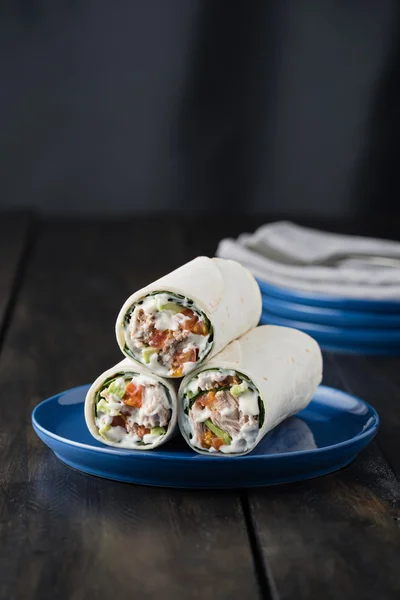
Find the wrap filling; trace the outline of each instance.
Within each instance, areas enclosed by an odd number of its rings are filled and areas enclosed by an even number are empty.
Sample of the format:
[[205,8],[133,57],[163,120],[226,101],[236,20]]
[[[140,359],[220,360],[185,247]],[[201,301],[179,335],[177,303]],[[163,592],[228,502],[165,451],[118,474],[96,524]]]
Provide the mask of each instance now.
[[246,452],[254,446],[260,429],[264,420],[264,406],[257,388],[247,377],[233,370],[215,369],[209,369],[199,373],[189,381],[184,391],[183,403],[184,411],[184,427],[191,444],[196,448],[214,453],[219,452],[226,454]]
[[170,396],[167,388],[153,378],[140,374],[122,372],[116,374],[105,381],[96,393],[95,398],[95,423],[100,435],[107,440],[115,442],[127,447],[143,446],[157,442],[167,432],[172,413]]
[[134,303],[125,316],[124,322],[125,344],[125,352],[134,359],[147,366],[154,372],[162,376],[181,377],[193,369],[197,362],[203,359],[210,352],[212,345],[212,327],[207,317],[194,305],[193,301],[181,296],[167,292],[154,292]]

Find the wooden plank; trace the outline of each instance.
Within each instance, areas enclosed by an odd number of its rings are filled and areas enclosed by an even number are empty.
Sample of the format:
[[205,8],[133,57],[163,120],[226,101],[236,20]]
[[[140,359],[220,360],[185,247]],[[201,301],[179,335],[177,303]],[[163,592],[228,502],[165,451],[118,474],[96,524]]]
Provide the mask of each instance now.
[[400,453],[399,449],[400,431],[400,387],[398,383],[398,375],[395,368],[396,363],[400,367],[400,358],[394,362],[391,358],[387,363],[387,368],[384,367],[385,362],[374,358],[352,355],[332,355],[331,359],[336,367],[344,388],[367,401],[378,410],[380,418],[380,427],[377,437],[377,441],[385,456],[398,478],[400,478]]
[[392,600],[399,598],[400,584],[398,572],[400,511],[396,507],[400,497],[399,485],[387,464],[374,447],[370,447],[351,465],[342,471],[316,480],[253,492],[249,494],[255,532],[269,573],[271,585],[275,591],[274,597],[284,600],[318,598],[337,600],[369,599]]
[[10,308],[10,304],[18,278],[18,271],[22,263],[24,255],[28,242],[28,234],[31,218],[25,214],[20,214],[0,213],[0,346],[4,322],[7,320],[7,314]]
[[93,478],[67,468],[37,438],[30,425],[30,411],[40,400],[63,389],[90,381],[121,357],[112,331],[119,307],[130,292],[184,261],[185,250],[177,228],[172,230],[160,220],[92,224],[88,223],[49,222],[42,227],[15,310],[15,315],[7,336],[0,362],[1,395],[0,416],[4,432],[1,439],[0,492],[0,597],[27,600],[31,598],[66,600],[153,598],[159,595],[165,598],[256,598],[260,596],[257,578],[239,495],[234,492],[215,493],[147,488]]
[[[273,597],[283,600],[318,598],[337,600],[369,599],[394,600],[400,595],[400,580],[398,572],[398,560],[400,549],[399,519],[400,485],[376,444],[372,443],[350,466],[336,473],[313,480],[261,490],[249,492],[249,506],[253,529],[273,592]],[[335,366],[327,355],[325,362],[325,383],[337,387],[343,387]]]

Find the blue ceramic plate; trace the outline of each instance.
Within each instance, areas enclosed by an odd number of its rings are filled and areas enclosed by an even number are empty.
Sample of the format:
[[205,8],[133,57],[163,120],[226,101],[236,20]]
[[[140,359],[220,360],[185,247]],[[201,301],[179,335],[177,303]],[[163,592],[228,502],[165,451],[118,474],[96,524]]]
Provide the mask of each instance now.
[[[347,354],[354,354],[374,356],[400,356],[400,348],[380,346],[378,347],[361,346],[353,345],[347,347],[336,344],[329,344],[318,342],[323,350],[334,353]],[[312,337],[316,339],[316,335]]]
[[82,386],[54,396],[40,404],[34,409],[32,416],[33,427],[38,435],[54,452],[61,461],[85,473],[119,481],[158,486],[188,488],[234,488],[263,486],[306,479],[330,473],[350,463],[356,456],[375,436],[379,423],[378,415],[372,407],[360,399],[332,388],[320,386],[308,407],[270,432],[252,453],[243,457],[220,457],[200,455],[191,450],[180,436],[158,449],[150,451],[132,451],[109,447],[95,440],[87,430],[83,413],[84,399],[89,386]]
[[350,298],[320,294],[293,289],[280,287],[267,283],[257,278],[257,281],[262,293],[280,299],[292,302],[325,308],[333,308],[374,312],[386,312],[400,314],[400,301],[385,301]]
[[283,318],[263,310],[260,322],[263,324],[270,324],[277,325],[299,329],[313,337],[319,342],[323,344],[331,344],[341,346],[345,348],[351,349],[353,345],[359,347],[365,346],[370,349],[385,347],[400,350],[400,329],[386,330],[353,328],[326,326]]
[[398,314],[384,313],[326,308],[291,302],[263,294],[262,298],[263,308],[276,316],[298,321],[303,321],[316,324],[340,327],[384,329],[400,328],[400,311]]

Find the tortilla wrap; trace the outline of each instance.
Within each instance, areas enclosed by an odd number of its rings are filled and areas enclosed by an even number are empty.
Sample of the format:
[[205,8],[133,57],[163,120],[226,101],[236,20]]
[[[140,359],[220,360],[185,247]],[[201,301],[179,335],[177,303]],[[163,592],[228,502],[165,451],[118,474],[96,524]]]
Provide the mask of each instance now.
[[164,377],[182,377],[209,358],[213,357],[233,340],[241,336],[258,324],[261,313],[261,293],[253,275],[237,262],[218,258],[198,257],[188,263],[131,295],[121,309],[116,322],[116,337],[121,350],[128,358],[146,366],[154,373]]
[[99,441],[108,445],[121,448],[144,450],[149,450],[164,443],[173,436],[177,429],[177,397],[176,386],[169,380],[165,380],[151,373],[143,367],[135,364],[130,360],[125,359],[113,367],[107,370],[98,377],[88,391],[85,402],[85,419],[90,433]]
[[[179,408],[179,425],[184,438],[193,449],[202,454],[241,455],[251,452],[265,435],[286,418],[305,408],[311,400],[322,378],[322,358],[320,349],[316,341],[299,330],[275,326],[260,326],[234,341],[209,361],[186,376],[181,383],[178,394]],[[227,435],[218,435],[221,430]]]

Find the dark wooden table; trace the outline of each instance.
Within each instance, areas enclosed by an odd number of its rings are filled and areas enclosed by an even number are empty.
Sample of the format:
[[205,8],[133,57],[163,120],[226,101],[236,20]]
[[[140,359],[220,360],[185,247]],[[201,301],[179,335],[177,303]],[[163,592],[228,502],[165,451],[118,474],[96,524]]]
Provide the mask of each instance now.
[[[118,221],[40,221],[26,215],[0,215],[0,452],[0,600],[97,600],[142,598],[189,599],[278,598],[282,600],[317,599],[351,600],[356,599],[393,600],[400,598],[400,556],[399,505],[400,483],[400,359],[326,355],[324,382],[360,396],[375,406],[381,415],[381,428],[376,440],[348,467],[332,475],[300,483],[250,491],[190,491],[148,488],[98,479],[65,467],[36,436],[31,427],[31,411],[39,401],[59,391],[90,381],[121,358],[114,337],[114,321],[121,304],[132,291],[199,254],[213,255],[219,237],[254,229],[263,218],[161,218]],[[331,223],[330,229],[398,237],[397,222],[366,220],[353,223]]]

